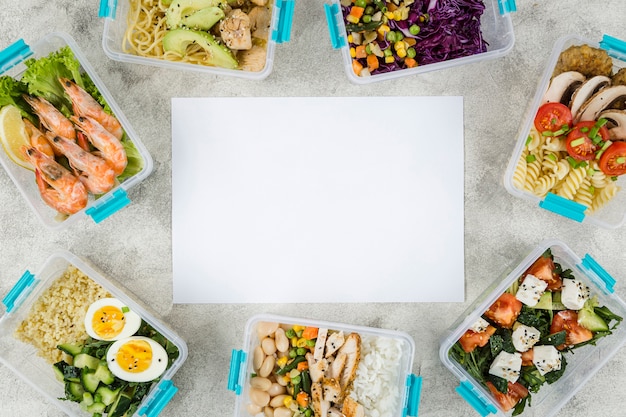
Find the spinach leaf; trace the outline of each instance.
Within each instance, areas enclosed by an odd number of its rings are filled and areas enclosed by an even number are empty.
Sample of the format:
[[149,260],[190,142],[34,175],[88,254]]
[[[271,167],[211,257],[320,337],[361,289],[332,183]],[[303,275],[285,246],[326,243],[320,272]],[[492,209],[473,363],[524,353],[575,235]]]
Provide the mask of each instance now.
[[566,340],[566,331],[564,330],[559,332],[552,334],[547,335],[540,339],[540,344],[558,346],[564,344]]
[[501,378],[501,377],[489,374],[489,379],[493,384],[498,391],[502,393],[507,394],[508,392],[508,382],[505,378]]
[[559,370],[555,370],[547,373],[544,375],[545,379],[548,384],[551,384],[557,381],[563,375],[565,371],[567,366],[567,362],[565,356],[561,354],[561,367]]
[[600,316],[606,323],[610,323],[613,320],[617,321],[617,323],[613,324],[612,329],[614,329],[623,319],[623,317],[617,315],[612,312],[608,307],[604,306],[600,307],[596,306],[593,311]]
[[537,369],[533,366],[523,366],[520,373],[521,382],[527,387],[530,392],[534,393],[538,392],[540,388],[546,381],[545,377],[541,375]]

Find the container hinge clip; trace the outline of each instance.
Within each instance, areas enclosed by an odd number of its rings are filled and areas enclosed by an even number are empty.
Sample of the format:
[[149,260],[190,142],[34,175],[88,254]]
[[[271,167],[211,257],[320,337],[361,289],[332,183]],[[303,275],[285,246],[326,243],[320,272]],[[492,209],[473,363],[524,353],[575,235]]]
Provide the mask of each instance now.
[[116,13],[117,0],[100,0],[99,12],[98,17],[101,18],[114,18]]
[[570,200],[552,193],[548,193],[545,198],[539,204],[540,207],[581,223],[585,217],[584,211],[588,208],[587,207],[579,203]]
[[406,393],[407,402],[405,407],[403,410],[403,417],[410,416],[418,416],[419,404],[421,395],[422,383],[422,377],[411,374],[407,377],[406,386],[407,395]]
[[614,287],[616,280],[603,268],[587,253],[582,260],[583,266],[594,272],[600,279],[605,286],[607,291],[610,293],[614,293]]
[[230,368],[228,380],[228,389],[235,392],[238,396],[241,392],[243,387],[239,384],[239,378],[241,370],[242,365],[246,359],[246,353],[242,350],[238,350],[232,349]]
[[22,38],[18,40],[0,52],[0,73],[4,73],[9,69],[23,61],[29,56],[32,55],[32,51]]
[[468,381],[462,381],[460,385],[456,389],[457,393],[464,399],[483,417],[487,416],[489,414],[498,412],[494,405],[490,403],[485,399],[477,393]]
[[174,386],[171,380],[162,380],[157,386],[154,394],[148,401],[146,405],[139,410],[139,415],[144,415],[147,417],[155,417],[159,415],[163,409],[170,401],[178,390],[178,388]]
[[93,206],[86,210],[86,214],[92,217],[95,223],[99,223],[105,219],[129,204],[131,202],[126,193],[123,189],[119,188],[113,192],[111,197],[99,204]]
[[605,49],[609,55],[617,59],[626,60],[626,42],[617,38],[604,34],[602,40],[599,44],[601,48]]
[[516,6],[515,0],[498,0],[499,11],[501,15],[508,14],[508,13],[517,11]]
[[32,291],[34,287],[38,284],[39,280],[35,279],[33,274],[27,270],[9,292],[3,299],[2,302],[5,305],[7,313],[9,313],[19,306],[23,301]]
[[342,34],[342,30],[340,30],[339,19],[340,18],[343,20],[338,4],[335,3],[331,5],[329,4],[324,4],[326,18],[329,31],[330,39],[333,49],[340,49],[346,45],[346,38]]
[[295,2],[295,0],[280,0],[275,3],[279,11],[278,16],[277,28],[272,32],[272,39],[277,43],[284,43],[290,41],[290,34],[292,25]]

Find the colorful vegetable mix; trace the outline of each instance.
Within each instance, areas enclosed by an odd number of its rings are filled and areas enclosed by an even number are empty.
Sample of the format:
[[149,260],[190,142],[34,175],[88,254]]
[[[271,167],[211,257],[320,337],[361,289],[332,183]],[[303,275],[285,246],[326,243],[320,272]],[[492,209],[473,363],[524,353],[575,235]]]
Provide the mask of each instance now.
[[[454,59],[479,53],[486,52],[487,44],[482,38],[480,27],[480,18],[484,10],[483,0],[346,0],[341,3],[355,73],[361,77]],[[357,49],[366,51],[365,57],[360,51],[357,55]]]
[[583,282],[576,279],[571,270],[563,270],[561,265],[555,261],[549,248],[520,278],[487,309],[479,320],[467,330],[449,351],[449,356],[461,365],[478,382],[487,387],[504,411],[513,410],[512,415],[520,415],[526,406],[531,406],[531,398],[543,385],[555,383],[566,371],[567,361],[565,354],[586,345],[595,345],[599,339],[610,335],[623,318],[611,312],[608,307],[599,305],[597,299]]

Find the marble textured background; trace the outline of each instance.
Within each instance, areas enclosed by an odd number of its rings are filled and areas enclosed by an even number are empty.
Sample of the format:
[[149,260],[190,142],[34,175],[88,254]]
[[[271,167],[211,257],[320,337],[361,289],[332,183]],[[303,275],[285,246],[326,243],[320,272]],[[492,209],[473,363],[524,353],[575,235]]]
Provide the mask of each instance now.
[[[499,59],[366,86],[352,85],[345,76],[340,54],[331,49],[321,0],[300,0],[296,3],[291,42],[277,47],[273,72],[262,82],[125,64],[108,59],[100,46],[104,22],[98,18],[98,1],[24,0],[3,3],[0,12],[0,48],[4,48],[20,37],[30,44],[52,31],[66,31],[76,40],[154,158],[154,173],[128,194],[134,203],[99,225],[87,220],[61,233],[44,230],[6,173],[0,170],[0,294],[6,294],[25,269],[36,270],[54,249],[65,248],[88,260],[148,304],[189,343],[189,358],[173,380],[181,390],[163,412],[163,416],[231,416],[236,396],[226,388],[231,349],[242,347],[244,326],[250,316],[263,312],[404,330],[415,339],[417,347],[413,370],[424,377],[420,417],[452,417],[477,415],[454,391],[459,382],[438,360],[439,337],[477,296],[544,238],[562,238],[580,256],[590,252],[617,280],[616,293],[626,300],[626,234],[623,229],[605,230],[563,219],[507,194],[501,182],[521,122],[555,40],[566,34],[578,34],[598,42],[604,32],[626,40],[626,3],[622,0],[518,0],[513,20],[517,42],[509,55]],[[170,98],[217,96],[303,96],[408,95],[464,95],[465,119],[465,198],[466,302],[451,304],[380,304],[172,305],[171,224],[171,157]],[[626,383],[626,352],[622,350],[557,414],[562,417],[603,416],[624,416],[623,399],[609,394]],[[62,416],[60,412],[8,369],[0,365],[0,416]],[[366,118],[370,122],[398,124],[408,115],[403,109],[373,110],[381,119]]]

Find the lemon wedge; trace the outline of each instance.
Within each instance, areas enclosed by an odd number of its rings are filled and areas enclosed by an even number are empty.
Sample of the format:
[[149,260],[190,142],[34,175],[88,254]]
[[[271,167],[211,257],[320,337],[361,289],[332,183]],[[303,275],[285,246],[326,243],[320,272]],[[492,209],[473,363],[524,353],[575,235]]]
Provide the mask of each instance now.
[[5,105],[0,111],[0,141],[6,153],[12,161],[21,166],[28,169],[33,170],[33,167],[20,150],[22,146],[30,146],[30,142],[21,113],[18,108],[12,105]]

